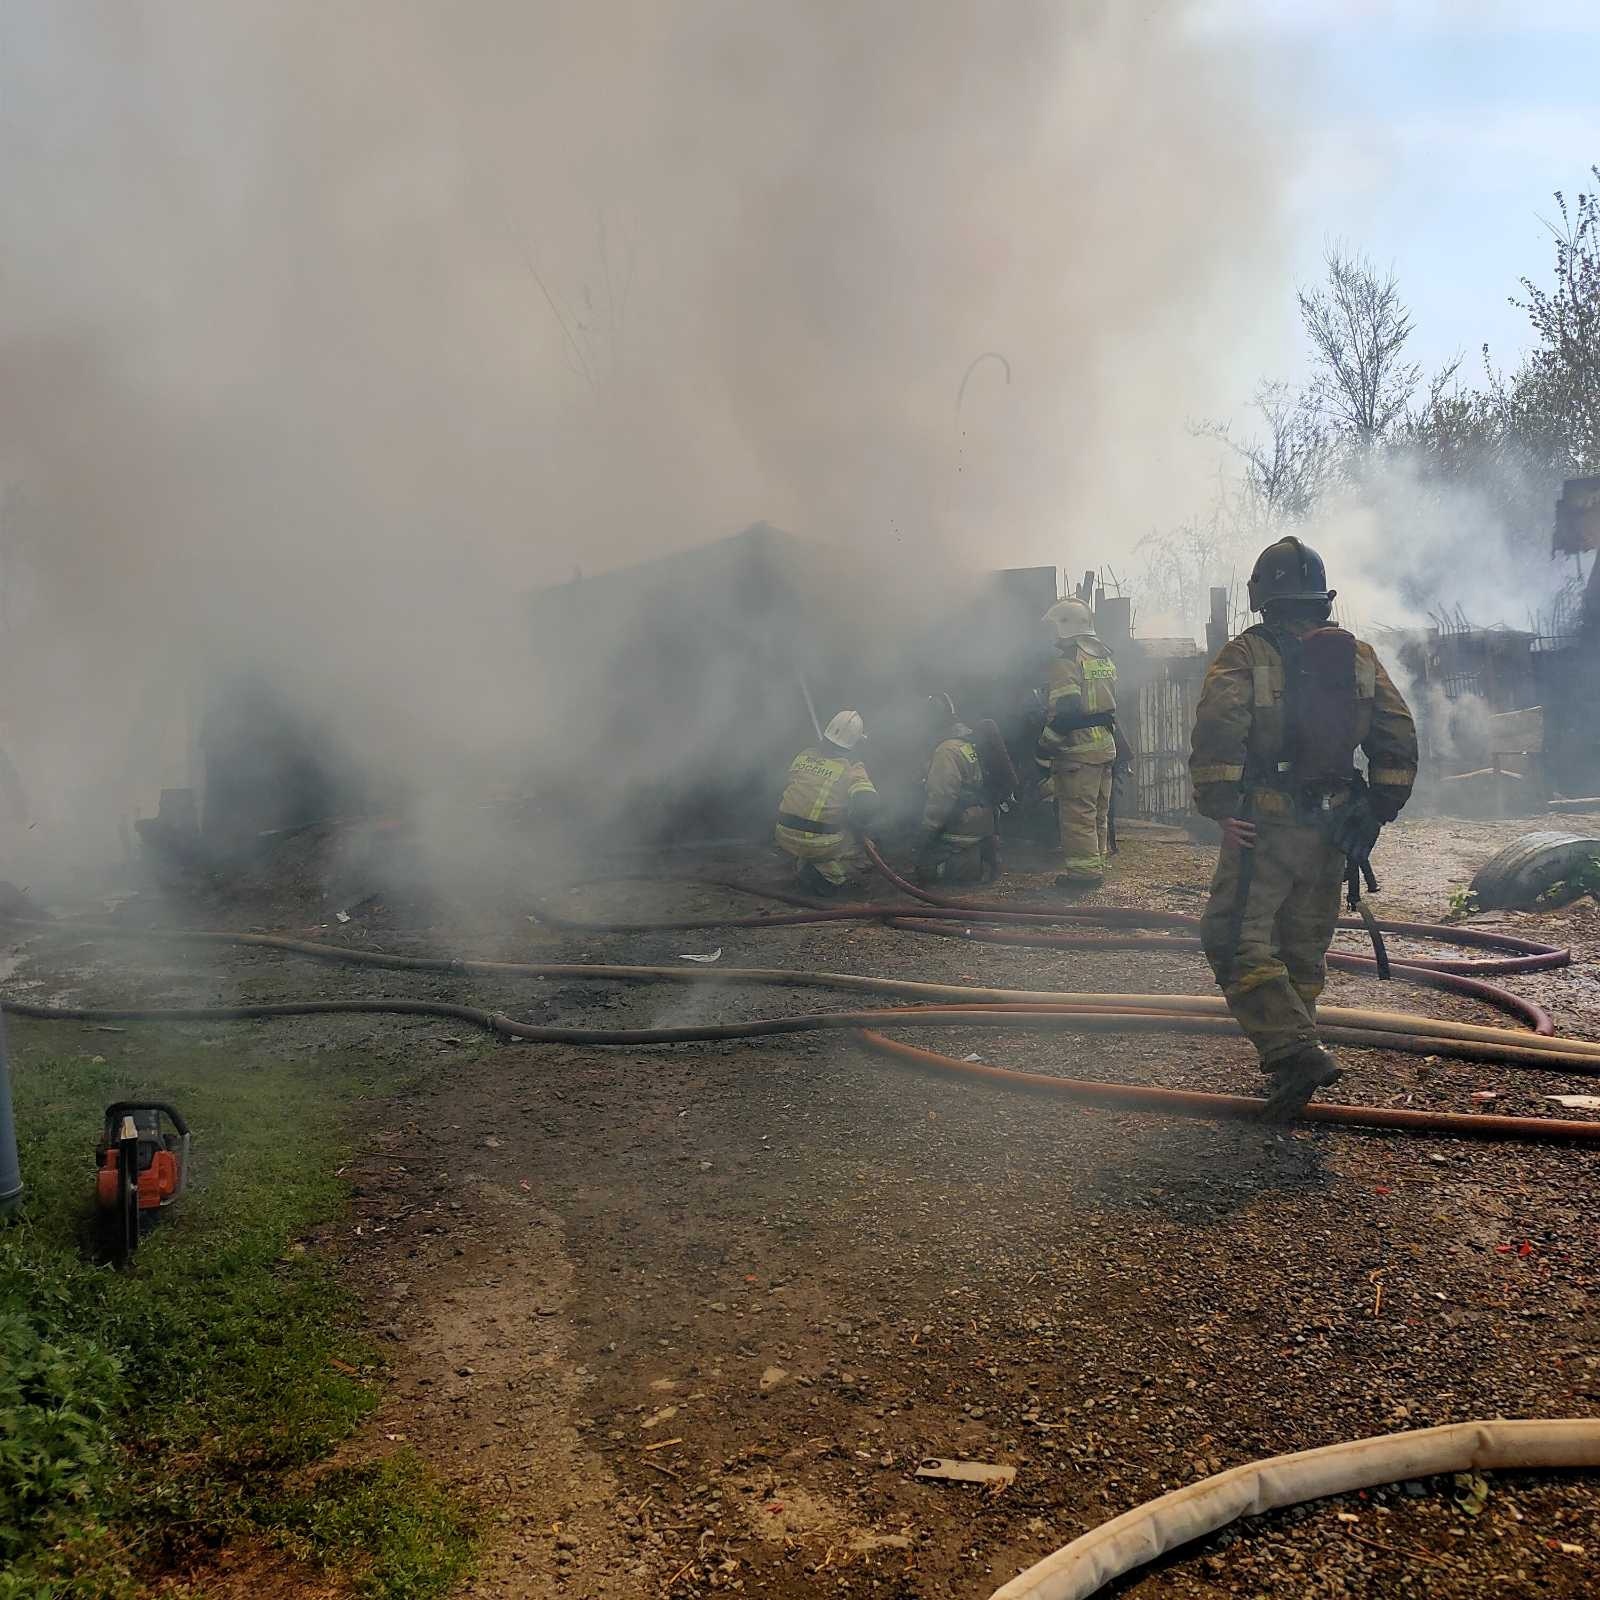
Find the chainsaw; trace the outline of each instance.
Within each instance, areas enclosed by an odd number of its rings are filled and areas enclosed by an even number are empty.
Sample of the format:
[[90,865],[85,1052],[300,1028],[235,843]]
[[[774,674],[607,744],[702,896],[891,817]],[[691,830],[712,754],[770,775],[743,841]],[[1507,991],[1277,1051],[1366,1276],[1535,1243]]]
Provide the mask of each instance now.
[[114,1260],[121,1266],[129,1265],[142,1236],[164,1210],[185,1193],[191,1136],[186,1121],[174,1106],[166,1103],[121,1101],[108,1105],[96,1157],[98,1166],[96,1196],[103,1235]]

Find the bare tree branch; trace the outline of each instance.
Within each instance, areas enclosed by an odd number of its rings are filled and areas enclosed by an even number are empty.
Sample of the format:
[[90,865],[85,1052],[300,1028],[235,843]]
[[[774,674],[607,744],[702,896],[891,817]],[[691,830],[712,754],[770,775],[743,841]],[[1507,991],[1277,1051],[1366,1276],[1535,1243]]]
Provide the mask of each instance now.
[[1312,390],[1324,419],[1365,447],[1381,439],[1404,413],[1422,377],[1421,366],[1402,360],[1412,329],[1411,315],[1401,298],[1393,269],[1382,278],[1368,258],[1349,254],[1335,242],[1326,253],[1326,285],[1296,292],[1303,325],[1312,344],[1316,371]]
[[1244,464],[1243,486],[1247,513],[1253,524],[1261,528],[1305,519],[1333,469],[1335,449],[1313,399],[1282,382],[1262,382],[1250,402],[1264,425],[1264,436],[1238,438],[1228,423],[1202,423],[1191,431],[1225,444]]
[[[1511,298],[1512,305],[1526,312],[1539,341],[1521,378],[1532,402],[1550,420],[1564,423],[1570,463],[1576,472],[1593,471],[1600,465],[1600,195],[1580,193],[1571,207],[1559,190],[1555,195],[1561,222],[1547,224],[1554,238],[1556,255],[1553,287],[1544,290],[1527,278],[1521,280],[1526,300]],[[1600,166],[1590,170],[1600,184]]]

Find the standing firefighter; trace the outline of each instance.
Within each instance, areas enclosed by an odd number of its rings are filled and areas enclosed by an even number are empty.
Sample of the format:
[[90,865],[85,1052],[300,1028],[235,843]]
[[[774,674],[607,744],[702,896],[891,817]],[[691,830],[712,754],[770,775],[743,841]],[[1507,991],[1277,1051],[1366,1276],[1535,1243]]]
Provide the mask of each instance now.
[[970,883],[996,878],[999,870],[995,807],[1010,799],[1017,781],[997,725],[981,721],[976,731],[960,721],[950,695],[937,693],[928,699],[930,731],[936,741],[925,780],[925,802],[914,872],[919,883],[940,881]]
[[862,716],[854,710],[843,710],[828,723],[821,743],[800,753],[791,764],[779,808],[775,836],[776,844],[794,859],[799,880],[808,892],[831,895],[863,876],[868,867],[857,836],[867,827],[877,807],[878,793],[862,762],[853,753],[866,737]]
[[[1284,538],[1261,552],[1249,581],[1249,605],[1265,619],[1223,647],[1206,675],[1193,734],[1190,767],[1199,811],[1221,823],[1223,842],[1201,930],[1202,945],[1231,1011],[1258,1051],[1262,1069],[1274,1077],[1265,1115],[1278,1121],[1298,1114],[1317,1089],[1335,1082],[1342,1071],[1318,1037],[1316,1014],[1344,881],[1365,868],[1381,827],[1399,815],[1415,782],[1418,746],[1411,714],[1370,646],[1329,622],[1332,598],[1321,557],[1295,538]],[[1367,757],[1365,782],[1354,768],[1357,748]]]
[[1056,886],[1085,891],[1102,885],[1109,848],[1108,828],[1117,745],[1114,732],[1116,669],[1108,647],[1095,635],[1091,607],[1074,597],[1058,601],[1041,619],[1055,627],[1057,657],[1051,664],[1046,719],[1036,750],[1037,765],[1051,778],[1056,801],[1063,862]]

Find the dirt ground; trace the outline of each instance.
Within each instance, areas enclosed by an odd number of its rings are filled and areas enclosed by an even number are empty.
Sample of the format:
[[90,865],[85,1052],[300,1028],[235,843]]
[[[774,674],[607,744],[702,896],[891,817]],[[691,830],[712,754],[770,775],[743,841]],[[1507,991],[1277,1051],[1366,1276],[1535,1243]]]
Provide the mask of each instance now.
[[[1092,1110],[909,1073],[835,1034],[661,1049],[493,1046],[446,1023],[358,1017],[288,1023],[309,1052],[337,1037],[419,1068],[416,1091],[361,1108],[350,1215],[306,1244],[333,1253],[361,1293],[394,1367],[387,1398],[352,1453],[413,1446],[484,1507],[489,1537],[471,1597],[886,1596],[980,1600],[1017,1571],[1099,1522],[1197,1477],[1256,1458],[1374,1433],[1482,1417],[1593,1415],[1600,1400],[1596,1154],[1582,1150],[1191,1121]],[[1407,1484],[1244,1522],[1107,1591],[1146,1600],[1234,1596],[1589,1596],[1600,1590],[1600,1483],[1593,1475],[1498,1475],[1478,1510],[1449,1479]],[[87,941],[66,921],[21,949],[12,989],[79,1004],[408,994],[469,1000],[531,1019],[608,1026],[771,1014],[849,1003],[813,990],[682,989],[367,972],[248,952]],[[559,934],[504,911],[480,925],[398,928],[379,909],[322,935],[370,947],[563,960],[661,962],[720,949],[722,965],[812,968],[1035,988],[1210,992],[1197,953],[1011,950],[863,925],[626,934]],[[918,1043],[1041,1070],[1254,1093],[1260,1081],[1242,1040],[922,1032]],[[1472,1112],[1490,1089],[1495,1111],[1552,1112],[1543,1095],[1596,1091],[1592,1080],[1353,1049],[1336,1098]],[[1379,850],[1382,912],[1431,920],[1492,850],[1531,824],[1420,820],[1389,829]],[[1561,912],[1496,919],[1575,950],[1571,968],[1510,981],[1552,1008],[1563,1031],[1600,1038],[1600,912],[1586,901]],[[1197,911],[1210,854],[1188,842],[1131,834],[1103,900]],[[694,884],[608,882],[562,895],[563,915],[599,918],[750,912],[756,901]],[[1336,975],[1329,999],[1497,1022],[1471,1001]],[[929,1456],[1006,1463],[1017,1476],[1002,1492],[914,1477]],[[1014,852],[1005,894],[1052,898],[1047,861]],[[755,851],[715,868],[776,882],[773,863]]]

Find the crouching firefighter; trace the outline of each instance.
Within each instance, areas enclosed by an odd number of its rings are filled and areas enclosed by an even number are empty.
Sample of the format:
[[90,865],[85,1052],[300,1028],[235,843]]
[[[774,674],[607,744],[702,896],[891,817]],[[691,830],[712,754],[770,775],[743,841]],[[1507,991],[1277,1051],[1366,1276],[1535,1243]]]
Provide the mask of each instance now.
[[[1332,598],[1321,557],[1294,538],[1284,538],[1261,552],[1248,583],[1249,603],[1264,619],[1224,646],[1206,674],[1192,739],[1190,772],[1199,811],[1222,824],[1222,845],[1201,930],[1202,946],[1230,1009],[1273,1079],[1264,1116],[1280,1121],[1298,1114],[1317,1089],[1336,1082],[1342,1070],[1318,1038],[1316,1010],[1338,914],[1341,884],[1348,878],[1356,891],[1380,830],[1405,806],[1415,782],[1418,745],[1411,713],[1370,646],[1329,622]],[[1366,782],[1355,771],[1358,748],[1369,765]]]
[[1118,749],[1114,731],[1116,670],[1109,648],[1095,635],[1092,609],[1078,598],[1059,600],[1041,619],[1055,628],[1057,657],[1051,664],[1045,722],[1036,747],[1036,763],[1055,796],[1063,861],[1055,886],[1072,890],[1088,890],[1102,886],[1110,847],[1109,828],[1114,766]]
[[854,753],[866,738],[863,718],[854,710],[841,710],[828,724],[820,744],[804,750],[792,761],[780,803],[774,842],[794,860],[797,878],[807,892],[825,896],[838,893],[864,877],[870,868],[859,840],[877,812],[878,792],[860,759]]
[[960,721],[950,695],[937,693],[928,699],[929,732],[936,741],[925,780],[925,802],[913,873],[919,883],[993,881],[1000,873],[996,809],[1012,799],[1018,780],[996,723],[985,720],[974,730]]

